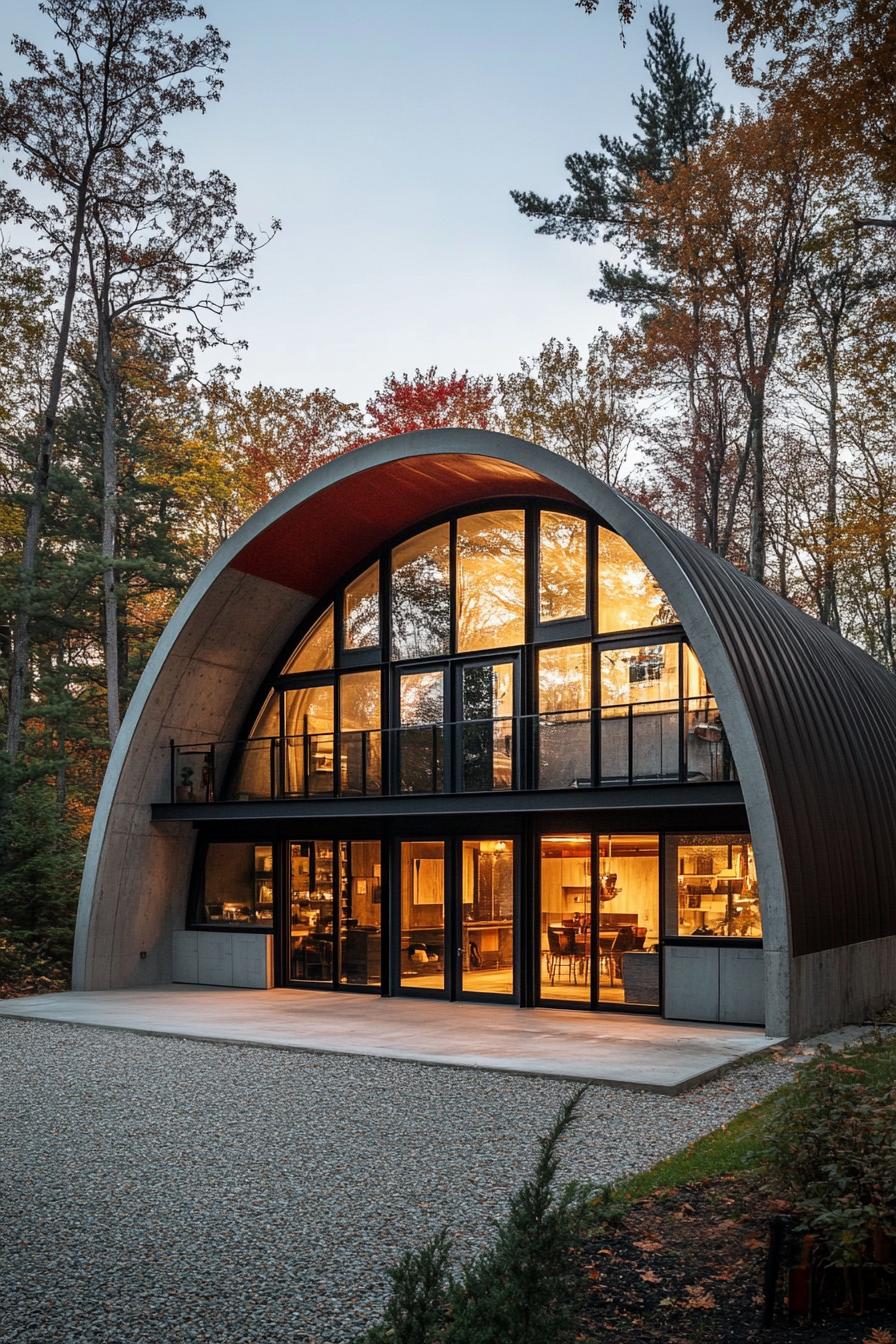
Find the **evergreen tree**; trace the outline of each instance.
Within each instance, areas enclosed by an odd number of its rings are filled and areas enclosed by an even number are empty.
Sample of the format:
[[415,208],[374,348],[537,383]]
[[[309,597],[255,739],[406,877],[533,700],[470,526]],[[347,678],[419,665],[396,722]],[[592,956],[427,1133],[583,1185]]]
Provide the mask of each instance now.
[[632,233],[637,220],[637,190],[642,174],[660,182],[668,179],[677,163],[687,163],[721,118],[722,108],[714,99],[714,79],[705,61],[686,52],[684,41],[676,34],[674,18],[668,7],[660,4],[650,11],[645,66],[651,83],[632,96],[636,129],[631,140],[600,134],[600,150],[570,154],[565,161],[570,191],[552,200],[533,192],[511,191],[512,198],[524,215],[538,221],[537,233],[586,243],[613,242],[633,261],[629,266],[605,260],[600,263],[600,283],[589,295],[598,302],[615,302],[626,312],[651,305],[665,293],[664,279],[655,248]]

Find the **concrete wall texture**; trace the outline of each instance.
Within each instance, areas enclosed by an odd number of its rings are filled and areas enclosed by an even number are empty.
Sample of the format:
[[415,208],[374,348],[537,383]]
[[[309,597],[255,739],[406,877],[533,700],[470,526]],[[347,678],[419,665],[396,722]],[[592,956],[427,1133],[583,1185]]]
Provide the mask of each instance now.
[[[864,1016],[893,996],[896,971],[896,919],[889,854],[896,851],[896,800],[862,832],[855,822],[844,841],[874,877],[874,931],[881,934],[794,956],[793,916],[799,905],[798,927],[806,928],[806,899],[816,899],[835,938],[840,903],[863,899],[855,884],[847,894],[834,873],[826,887],[822,863],[808,898],[792,847],[825,843],[824,828],[837,820],[812,814],[812,780],[802,759],[783,794],[767,718],[779,712],[781,678],[788,675],[780,628],[784,621],[787,640],[816,642],[815,667],[798,671],[811,680],[829,648],[840,686],[846,680],[860,737],[864,718],[875,723],[874,755],[896,750],[896,698],[891,714],[882,669],[840,640],[650,514],[565,459],[507,436],[480,431],[438,429],[371,444],[329,464],[281,493],[227,541],[193,584],[159,641],[132,698],[100,793],[83,876],[74,954],[73,987],[80,990],[135,986],[171,980],[173,933],[182,928],[196,832],[188,824],[151,822],[151,805],[167,796],[169,742],[233,740],[277,654],[315,602],[372,548],[371,516],[376,515],[384,542],[394,531],[461,502],[523,493],[582,502],[627,539],[664,587],[700,659],[720,708],[736,761],[754,843],[763,905],[765,1021],[770,1035],[797,1035]],[[835,733],[822,768],[827,773],[842,767],[844,789],[854,762],[837,756],[844,734]],[[823,732],[808,700],[800,733]],[[804,797],[807,816],[795,820],[788,799]],[[332,538],[333,563],[327,563],[326,537]],[[302,573],[315,577],[301,588]]]

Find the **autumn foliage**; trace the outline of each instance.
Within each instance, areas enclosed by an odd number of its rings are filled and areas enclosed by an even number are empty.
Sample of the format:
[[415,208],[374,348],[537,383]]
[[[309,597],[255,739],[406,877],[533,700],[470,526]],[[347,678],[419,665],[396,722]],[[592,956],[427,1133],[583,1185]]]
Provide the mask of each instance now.
[[418,368],[413,375],[390,373],[382,386],[368,401],[366,406],[367,424],[365,433],[359,442],[427,429],[457,427],[485,429],[489,427],[494,410],[494,391],[491,379],[454,371],[444,376],[432,366],[424,371]]

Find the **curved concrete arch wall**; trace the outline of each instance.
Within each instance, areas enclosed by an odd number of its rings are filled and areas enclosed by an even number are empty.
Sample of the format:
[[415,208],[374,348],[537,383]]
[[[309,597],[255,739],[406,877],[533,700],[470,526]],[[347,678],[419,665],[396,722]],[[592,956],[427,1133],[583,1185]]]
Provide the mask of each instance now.
[[[896,750],[896,718],[883,693],[885,673],[862,654],[639,506],[563,458],[508,436],[482,431],[436,429],[368,445],[319,469],[272,500],[227,541],[191,586],[159,641],[133,696],[106,772],[90,839],[80,898],[72,979],[76,988],[101,988],[162,982],[170,976],[171,932],[182,927],[195,832],[181,823],[152,824],[149,808],[166,795],[169,741],[233,739],[275,654],[307,611],[344,572],[390,535],[446,507],[502,495],[530,494],[585,504],[627,539],[664,587],[691,640],[716,696],[737,763],[754,842],[763,901],[767,1031],[785,1035],[828,1025],[866,1008],[896,964],[896,936],[896,915],[882,904],[872,936],[837,940],[835,919],[817,947],[803,900],[793,918],[799,879],[789,848],[798,841],[799,863],[811,854],[812,824],[798,825],[800,777],[774,778],[782,758],[774,740],[784,722],[801,749],[795,757],[805,769],[830,772],[831,760],[849,770],[849,752],[843,755],[842,724],[830,700],[846,693],[867,736],[879,735],[871,756]],[[797,647],[819,695],[820,715],[788,685],[786,651]],[[893,797],[876,800],[876,815],[896,846]],[[871,840],[869,865],[885,882],[887,863]],[[823,906],[836,907],[836,892],[816,887]],[[865,985],[853,1003],[849,997],[858,969]],[[826,744],[812,737],[827,724]],[[857,842],[857,813],[848,819]],[[804,774],[801,787],[811,790],[814,781]]]

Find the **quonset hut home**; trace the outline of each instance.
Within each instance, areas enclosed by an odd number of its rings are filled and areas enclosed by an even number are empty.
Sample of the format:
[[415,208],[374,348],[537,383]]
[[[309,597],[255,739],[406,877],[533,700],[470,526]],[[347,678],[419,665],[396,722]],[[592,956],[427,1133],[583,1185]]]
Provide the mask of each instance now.
[[74,988],[130,987],[171,981],[464,999],[763,1025],[771,1035],[794,1036],[863,1017],[892,997],[896,983],[896,697],[893,677],[860,650],[569,461],[525,442],[485,431],[431,430],[371,444],[322,467],[272,500],[222,546],[183,599],[144,671],[113,752],[96,812],[83,881],[75,949]]

